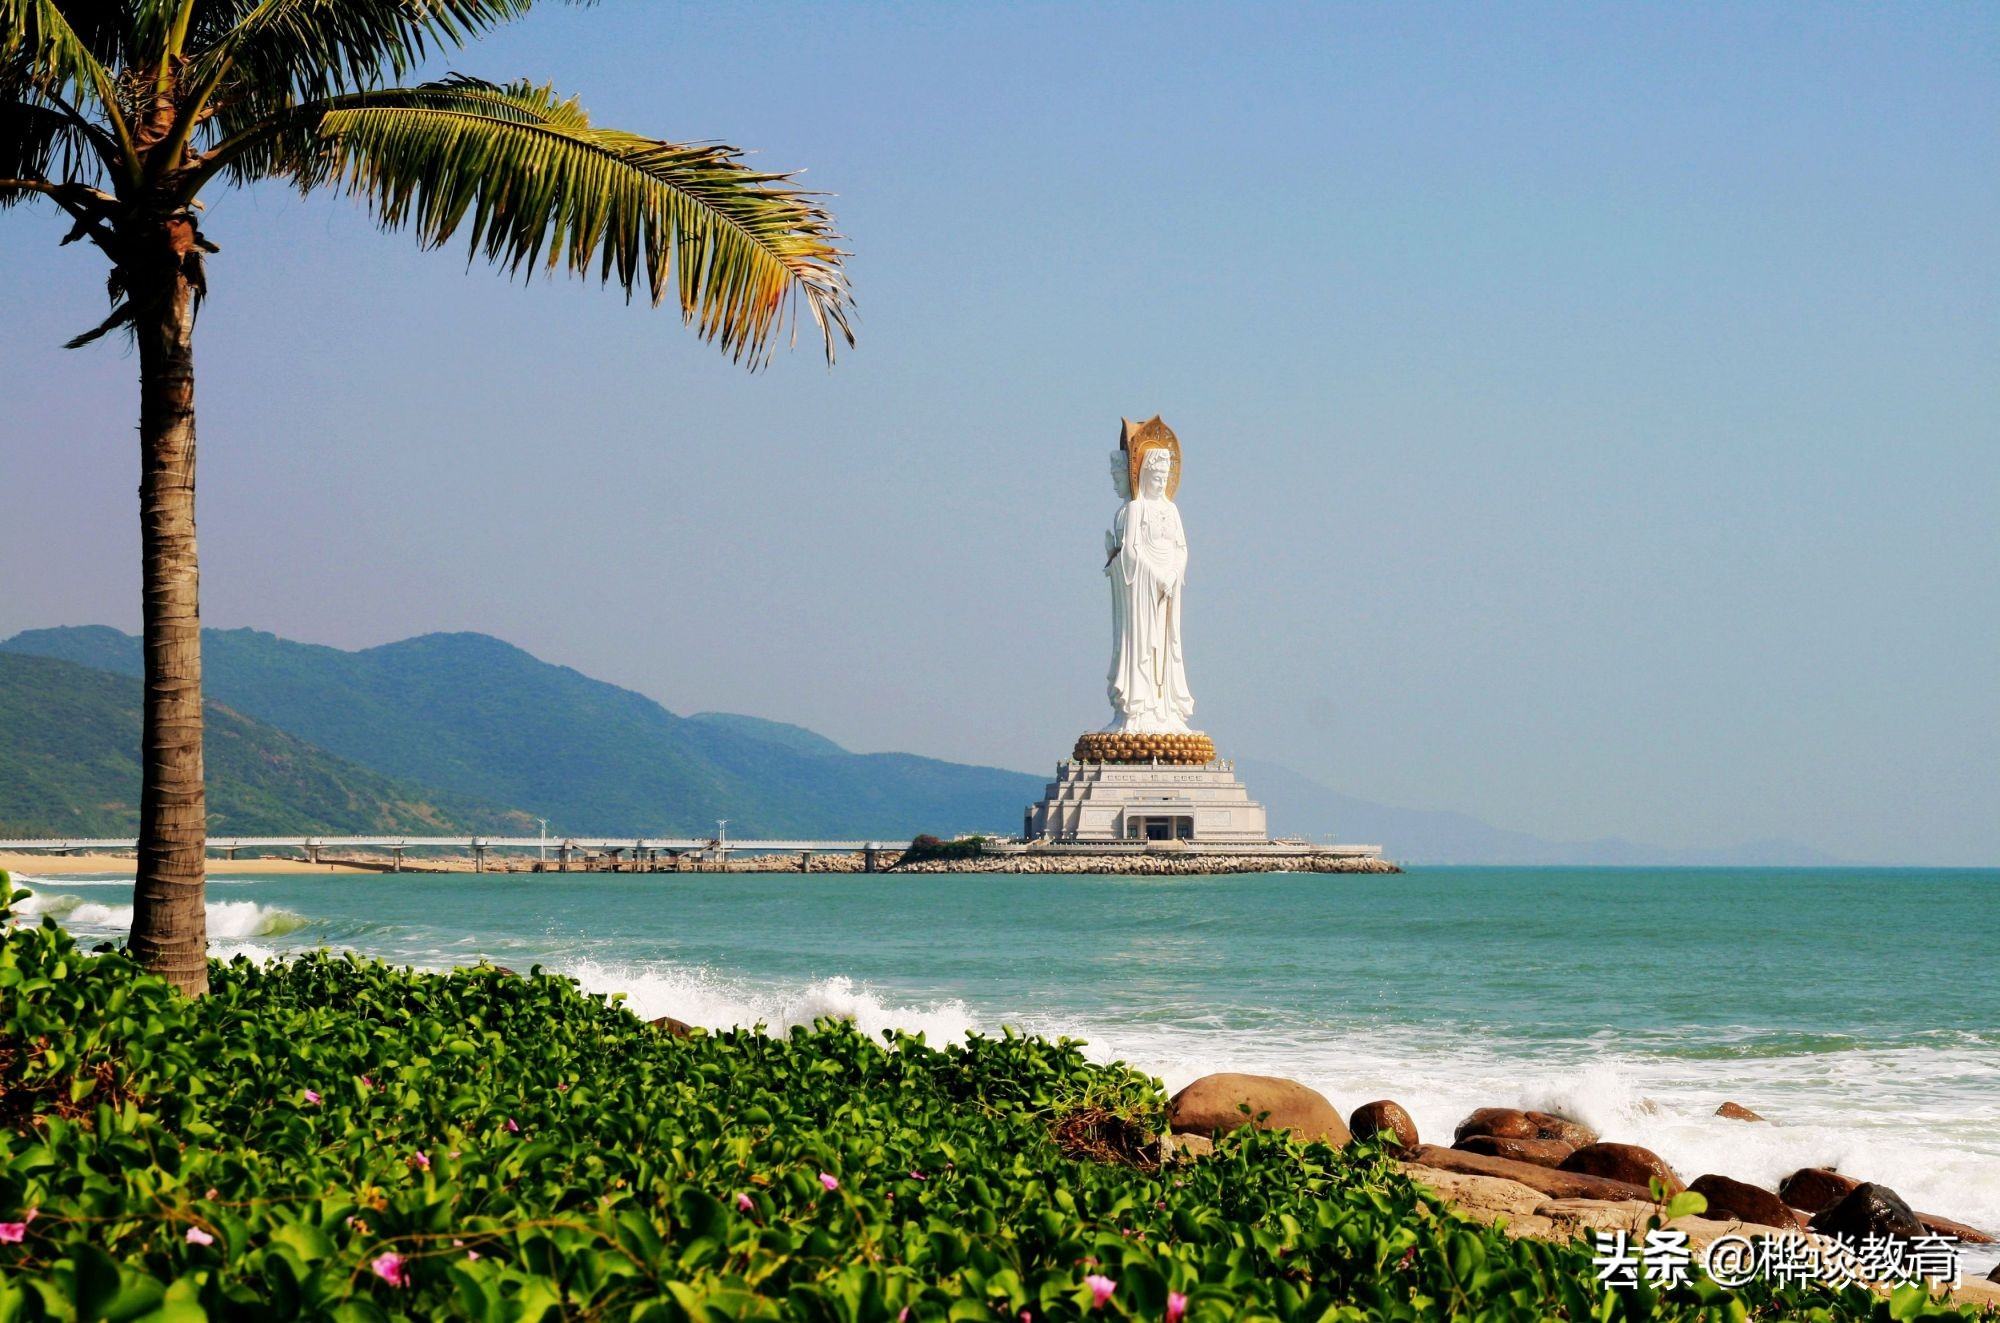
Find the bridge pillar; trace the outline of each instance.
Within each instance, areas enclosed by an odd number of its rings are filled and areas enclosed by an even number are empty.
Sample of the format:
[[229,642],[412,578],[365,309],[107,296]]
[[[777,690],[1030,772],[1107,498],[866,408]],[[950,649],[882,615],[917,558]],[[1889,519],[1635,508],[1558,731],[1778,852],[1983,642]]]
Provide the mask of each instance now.
[[871,846],[864,848],[863,853],[864,873],[874,873],[879,871],[878,851]]
[[570,853],[570,846],[566,842],[559,846],[558,853],[559,871],[566,873],[569,871]]
[[808,851],[802,851],[800,856],[801,868],[801,874],[811,873],[811,853]]
[[319,861],[319,845],[315,842],[308,842],[305,847],[309,862],[316,865]]
[[398,873],[403,872],[403,846],[391,846],[392,858],[392,871]]
[[476,842],[471,847],[473,854],[476,873],[484,871],[484,847]]
[[233,862],[236,858],[237,854],[237,847],[224,847],[224,854],[226,859]]

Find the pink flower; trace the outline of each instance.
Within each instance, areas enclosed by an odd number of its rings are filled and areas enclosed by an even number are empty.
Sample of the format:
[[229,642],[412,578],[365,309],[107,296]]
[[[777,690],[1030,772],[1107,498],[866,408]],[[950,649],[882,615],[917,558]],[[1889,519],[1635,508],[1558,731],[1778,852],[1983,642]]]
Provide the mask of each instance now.
[[920,1171],[911,1170],[908,1174],[913,1179],[921,1181],[928,1179]]
[[736,1205],[740,1211],[749,1212],[754,1209],[753,1199],[746,1193],[739,1193],[736,1197]]
[[506,1120],[505,1125],[506,1130],[510,1133],[518,1134],[520,1129],[516,1121],[511,1117]]
[[557,1091],[562,1092],[567,1092],[570,1086],[567,1082],[562,1082],[557,1085]]
[[23,1243],[27,1224],[24,1220],[14,1222],[0,1222],[0,1243]]
[[468,1249],[466,1252],[466,1257],[468,1261],[477,1261],[482,1257],[477,1250]]
[[214,1244],[214,1236],[198,1226],[189,1226],[185,1236],[186,1243],[203,1246]]
[[359,1082],[364,1088],[373,1089],[375,1086],[370,1076],[364,1074],[359,1077]]
[[1183,1293],[1170,1291],[1167,1298],[1166,1317],[1166,1323],[1180,1323],[1186,1313],[1188,1301],[1187,1296]]
[[387,1284],[393,1287],[401,1287],[407,1284],[408,1280],[403,1256],[390,1250],[378,1256],[370,1264],[372,1271]]
[[461,1151],[453,1150],[448,1155],[450,1159],[458,1159],[461,1155]]
[[1089,1287],[1092,1293],[1091,1309],[1101,1308],[1114,1294],[1116,1287],[1115,1280],[1103,1274],[1092,1274],[1085,1277],[1084,1284]]
[[213,1201],[219,1198],[220,1190],[215,1187],[209,1187],[204,1196],[205,1200]]
[[431,1161],[426,1153],[422,1151],[415,1151],[412,1156],[411,1161],[416,1167],[422,1170],[429,1170],[431,1166]]
[[818,1177],[819,1181],[826,1190],[833,1191],[839,1189],[839,1180],[828,1172],[821,1172]]
[[314,1105],[320,1104],[321,1100],[321,1094],[309,1088],[302,1091],[302,1097],[307,1104]]

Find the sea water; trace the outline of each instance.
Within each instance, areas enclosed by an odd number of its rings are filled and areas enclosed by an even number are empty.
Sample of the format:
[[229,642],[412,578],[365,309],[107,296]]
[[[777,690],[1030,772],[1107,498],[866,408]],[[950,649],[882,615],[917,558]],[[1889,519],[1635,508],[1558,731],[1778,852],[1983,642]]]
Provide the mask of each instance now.
[[[1891,1185],[1915,1207],[2000,1231],[2000,871],[1419,868],[1402,875],[1277,875],[1155,878],[1000,875],[351,875],[216,878],[209,885],[209,926],[214,952],[262,959],[325,945],[431,969],[488,960],[570,974],[592,991],[624,993],[639,1014],[780,1031],[827,1015],[924,1034],[933,1045],[1006,1026],[1087,1040],[1093,1058],[1125,1061],[1176,1088],[1204,1072],[1234,1070],[1292,1076],[1324,1092],[1342,1112],[1381,1097],[1407,1106],[1426,1140],[1449,1144],[1454,1125],[1477,1105],[1533,1107],[1577,1117],[1609,1138],[1652,1147],[1686,1177],[1714,1171],[1770,1187],[1798,1166],[1823,1165]],[[121,935],[130,919],[129,879],[36,879],[28,909],[52,914],[87,940]],[[1753,1107],[1770,1125],[1715,1118],[1725,1099]],[[1983,1272],[2000,1254],[1972,1251],[1966,1261]]]

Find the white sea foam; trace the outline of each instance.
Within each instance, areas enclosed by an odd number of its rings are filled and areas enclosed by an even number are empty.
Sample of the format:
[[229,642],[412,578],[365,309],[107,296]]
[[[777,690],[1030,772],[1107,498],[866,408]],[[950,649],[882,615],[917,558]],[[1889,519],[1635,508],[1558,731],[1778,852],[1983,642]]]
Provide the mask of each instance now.
[[[87,900],[80,896],[48,891],[40,891],[13,904],[15,913],[26,916],[54,915],[66,928],[87,933],[129,930],[133,915],[132,904],[110,904]],[[212,941],[280,935],[299,929],[307,921],[295,912],[253,901],[210,901],[206,906],[208,932]]]
[[557,971],[574,977],[589,992],[627,993],[627,1005],[646,1018],[668,1015],[711,1029],[764,1027],[775,1034],[825,1018],[846,1019],[872,1038],[891,1028],[922,1034],[934,1045],[957,1040],[980,1027],[964,1003],[953,998],[925,1006],[894,1005],[848,977],[836,976],[789,987],[765,987],[677,965],[580,960]]
[[[1378,1030],[1318,1033],[1129,1022],[1093,1022],[1088,1016],[1028,1016],[1017,1026],[1032,1033],[1087,1039],[1089,1056],[1099,1061],[1122,1060],[1177,1089],[1201,1074],[1229,1070],[1286,1075],[1318,1088],[1345,1114],[1365,1101],[1392,1097],[1409,1109],[1426,1139],[1447,1144],[1458,1121],[1479,1105],[1536,1108],[1575,1117],[1612,1139],[1652,1147],[1687,1178],[1713,1171],[1770,1188],[1800,1166],[1826,1166],[1891,1185],[1914,1207],[2000,1231],[2000,1097],[1987,1053],[1947,1046],[1719,1060],[1551,1050],[1545,1060],[1447,1036]],[[905,1005],[845,976],[770,986],[669,964],[584,961],[563,968],[593,992],[626,992],[628,1006],[647,1018],[667,1014],[712,1028],[764,1026],[773,1033],[826,1016],[849,1019],[872,1036],[889,1027],[924,1033],[934,1046],[997,1029],[955,998]],[[1774,1119],[1767,1125],[1714,1117],[1725,1098],[1746,1102]],[[1970,1247],[1964,1262],[1983,1273],[2000,1254]]]

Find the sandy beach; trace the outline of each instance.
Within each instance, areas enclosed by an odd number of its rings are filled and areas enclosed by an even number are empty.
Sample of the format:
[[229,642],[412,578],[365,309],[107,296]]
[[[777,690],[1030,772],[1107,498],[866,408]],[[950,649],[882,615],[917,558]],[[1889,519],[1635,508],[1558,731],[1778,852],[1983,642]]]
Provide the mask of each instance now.
[[[0,852],[0,868],[17,875],[59,876],[72,875],[134,873],[134,860],[131,855],[105,854],[80,854],[62,855],[40,852]],[[358,873],[376,871],[334,863],[315,864],[297,860],[267,858],[230,860],[210,858],[207,862],[207,872],[212,875],[253,874],[272,876],[279,875],[337,873]]]

